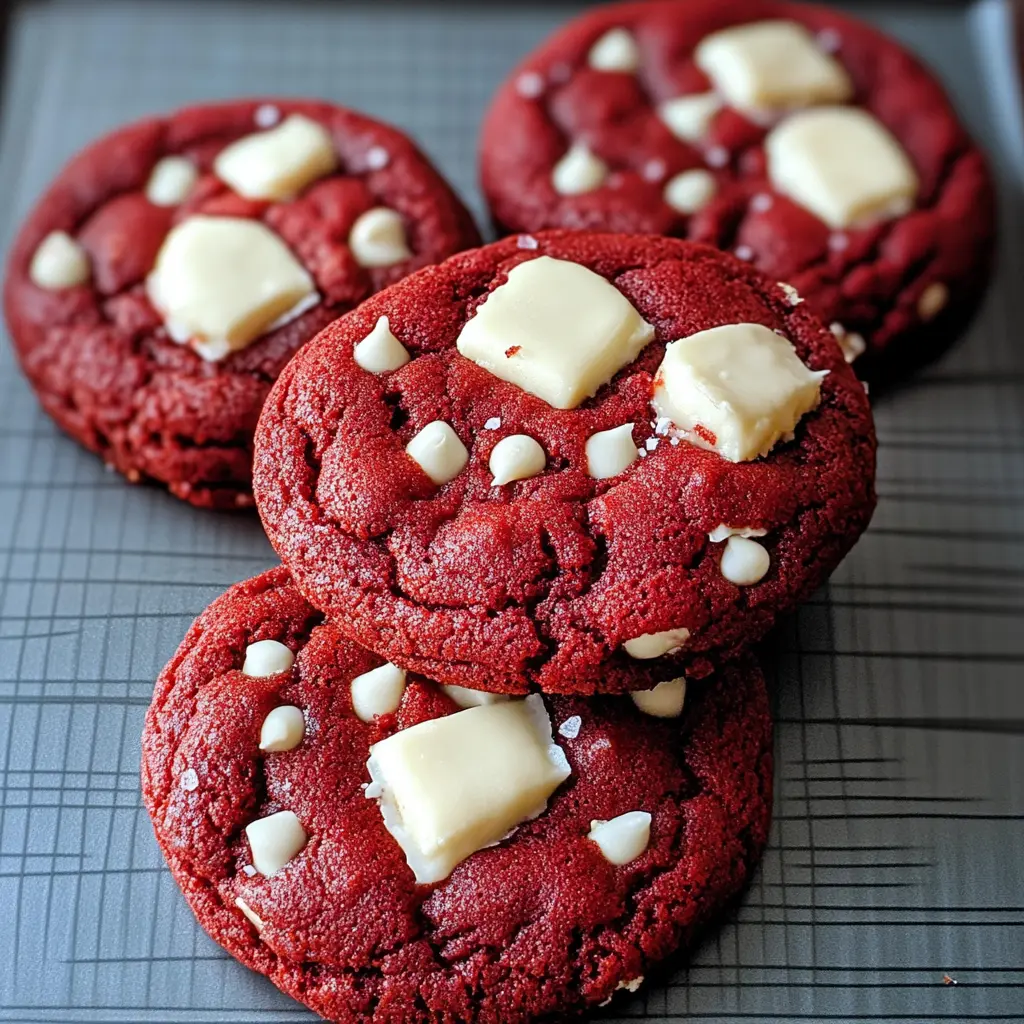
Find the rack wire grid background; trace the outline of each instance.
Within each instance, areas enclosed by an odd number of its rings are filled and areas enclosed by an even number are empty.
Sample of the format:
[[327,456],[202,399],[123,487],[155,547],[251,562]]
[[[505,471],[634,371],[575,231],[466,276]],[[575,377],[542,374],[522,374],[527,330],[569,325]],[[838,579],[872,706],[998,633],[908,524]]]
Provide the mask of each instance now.
[[[1003,222],[998,280],[968,340],[903,391],[878,403],[881,502],[871,529],[832,580],[776,637],[777,803],[770,847],[746,897],[690,959],[603,1013],[602,1019],[680,1021],[1024,1020],[1024,392],[1021,117],[1004,6],[997,0],[975,4],[860,4],[854,9],[903,39],[940,70],[967,122],[989,151],[1000,182]],[[155,489],[130,486],[65,437],[41,413],[6,343],[0,357],[0,1019],[11,1022],[292,1022],[314,1017],[231,959],[200,930],[162,862],[138,793],[139,736],[153,681],[197,613],[230,584],[274,563],[257,520],[192,510]],[[206,98],[297,93],[330,98],[393,122],[415,135],[476,210],[475,136],[486,102],[514,62],[575,10],[570,4],[440,5],[152,2],[33,2],[8,11],[0,132],[0,228],[4,244],[52,174],[81,144],[129,119]]]

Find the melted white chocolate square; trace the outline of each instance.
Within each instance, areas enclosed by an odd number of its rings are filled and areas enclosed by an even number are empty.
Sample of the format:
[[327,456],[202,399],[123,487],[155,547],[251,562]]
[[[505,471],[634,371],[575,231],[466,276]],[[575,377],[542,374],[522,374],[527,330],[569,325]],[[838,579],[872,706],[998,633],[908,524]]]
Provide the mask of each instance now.
[[293,198],[312,182],[333,172],[337,166],[337,158],[330,134],[321,124],[300,114],[293,114],[273,128],[246,136],[229,145],[217,155],[213,167],[218,177],[246,199],[277,201]]
[[821,380],[829,371],[812,371],[803,364],[790,341],[762,325],[745,323],[712,328],[669,343],[656,376],[652,404],[658,415],[667,417],[692,443],[716,451],[731,462],[749,461],[767,454],[779,439],[790,434],[804,414],[818,406]]
[[181,343],[189,342],[205,359],[216,360],[245,347],[261,335],[302,311],[317,299],[313,280],[280,238],[261,222],[240,218],[197,216],[184,220],[169,232],[158,254],[154,268],[147,281],[148,298],[163,317],[170,337]]
[[457,342],[459,352],[499,378],[512,383],[556,408],[571,409],[595,394],[619,369],[633,361],[654,335],[654,328],[644,321],[626,297],[609,281],[578,263],[541,256],[513,267],[506,283],[494,289],[463,328]]
[[716,90],[734,108],[757,116],[761,116],[819,103],[844,102],[852,96],[853,88],[849,77],[842,65],[818,46],[809,31],[799,23],[785,20],[765,20],[728,28],[705,37],[695,50],[695,61],[712,82]]
[[433,883],[446,878],[456,865],[476,851],[501,841],[516,825],[542,814],[552,793],[571,772],[563,752],[552,740],[551,723],[540,695],[520,700],[480,706],[418,724],[389,737],[371,747],[368,768],[372,781],[365,796],[379,799],[385,826],[400,845],[419,884]]
[[769,178],[774,188],[836,229],[858,226],[907,214],[913,207],[919,186],[915,169],[895,138],[870,113],[853,107],[828,107],[796,113],[770,132],[765,142]]

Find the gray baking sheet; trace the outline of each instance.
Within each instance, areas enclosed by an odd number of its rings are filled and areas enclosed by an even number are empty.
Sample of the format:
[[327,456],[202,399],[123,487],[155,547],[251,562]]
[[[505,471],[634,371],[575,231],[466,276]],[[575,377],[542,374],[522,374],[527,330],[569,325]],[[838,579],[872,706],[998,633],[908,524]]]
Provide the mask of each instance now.
[[[881,503],[872,528],[825,589],[776,636],[777,808],[770,848],[748,894],[690,962],[608,1011],[605,1019],[679,1021],[1024,1020],[1024,275],[1021,114],[1001,1],[976,4],[861,4],[855,9],[905,40],[941,72],[966,120],[990,151],[1003,193],[1000,268],[990,299],[966,342],[904,391],[878,404]],[[256,520],[197,512],[155,490],[129,486],[59,433],[38,408],[5,342],[0,347],[0,1020],[12,1022],[292,1022],[313,1016],[233,961],[200,931],[161,861],[138,792],[139,735],[153,679],[196,614],[227,585],[273,564]],[[413,133],[480,214],[475,177],[475,131],[491,92],[517,58],[578,8],[566,3],[449,5],[153,2],[32,2],[9,10],[0,123],[0,239],[4,244],[47,180],[80,145],[127,119],[208,98],[277,93],[331,98],[394,122]]]

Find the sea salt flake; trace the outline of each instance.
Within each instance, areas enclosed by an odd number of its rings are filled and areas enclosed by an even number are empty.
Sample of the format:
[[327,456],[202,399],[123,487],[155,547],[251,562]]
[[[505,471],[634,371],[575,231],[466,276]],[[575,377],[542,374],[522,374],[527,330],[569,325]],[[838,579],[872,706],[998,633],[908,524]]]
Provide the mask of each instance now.
[[186,792],[191,792],[197,789],[199,784],[199,780],[197,772],[190,768],[181,774],[180,783],[181,789]]
[[579,715],[574,715],[564,721],[558,728],[558,733],[563,737],[569,739],[574,739],[579,735],[583,721]]

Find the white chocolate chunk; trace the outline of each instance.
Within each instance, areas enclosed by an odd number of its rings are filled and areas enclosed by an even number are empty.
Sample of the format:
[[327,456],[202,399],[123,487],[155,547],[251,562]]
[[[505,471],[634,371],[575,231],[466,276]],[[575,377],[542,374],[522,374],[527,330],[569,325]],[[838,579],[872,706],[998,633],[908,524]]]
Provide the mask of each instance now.
[[624,28],[618,27],[609,30],[594,43],[588,54],[588,65],[596,70],[607,71],[632,72],[638,68],[640,61],[639,49],[632,34]]
[[509,695],[476,690],[453,684],[441,686],[442,691],[455,703],[461,708],[469,708],[505,702],[510,699]]
[[695,60],[730,106],[758,117],[815,104],[844,102],[852,96],[853,88],[850,78],[841,64],[819,48],[810,32],[796,21],[768,20],[736,26],[716,32],[704,38],[695,50]]
[[904,215],[914,207],[918,188],[917,174],[907,155],[886,128],[865,110],[849,107],[824,107],[793,114],[770,132],[765,142],[769,179],[775,189],[835,229],[860,226]]
[[680,717],[684,706],[686,690],[686,679],[681,677],[659,683],[651,689],[631,692],[630,696],[633,702],[640,711],[654,717],[665,718]]
[[633,423],[626,423],[621,426],[597,432],[588,438],[585,445],[588,474],[595,479],[606,479],[617,475],[622,472],[638,458],[638,451],[632,439]]
[[821,380],[829,371],[810,371],[801,361],[790,341],[760,324],[743,323],[712,328],[670,343],[656,375],[652,404],[658,416],[666,416],[694,444],[716,451],[731,462],[749,461],[767,454],[777,441],[791,433],[804,415],[818,405]]
[[397,710],[406,687],[406,672],[391,663],[387,663],[354,678],[350,687],[353,710],[361,721],[369,723],[375,716],[389,714]]
[[679,627],[655,633],[644,634],[626,641],[623,646],[627,654],[634,659],[643,660],[654,659],[666,654],[673,654],[681,650],[689,638],[690,632],[687,628]]
[[947,306],[949,299],[949,289],[943,282],[934,282],[927,286],[920,296],[917,303],[917,311],[923,321],[928,322],[935,318]]
[[35,251],[29,267],[29,277],[36,286],[49,290],[59,290],[86,283],[91,278],[91,264],[85,249],[67,233],[62,231],[53,231],[45,237]]
[[258,930],[262,931],[264,927],[264,922],[241,897],[235,899],[235,905],[243,914]]
[[624,990],[633,993],[637,992],[642,985],[645,977],[641,975],[630,980],[620,981],[615,990]]
[[289,863],[304,847],[307,841],[307,835],[297,816],[292,811],[284,810],[252,822],[245,829],[251,852],[253,864],[259,873],[267,877],[272,877]]
[[546,454],[540,444],[533,438],[528,435],[516,434],[504,438],[497,443],[491,453],[489,460],[489,468],[493,476],[491,486],[500,486],[516,480],[531,478],[543,472],[546,465]]
[[380,316],[370,333],[355,345],[353,355],[355,363],[366,371],[376,374],[380,374],[394,371],[410,361],[410,354],[391,331],[388,316]]
[[770,567],[770,557],[768,551],[755,540],[735,536],[728,538],[721,558],[720,567],[723,577],[737,586],[748,586],[756,584],[764,577]]
[[666,184],[663,191],[664,201],[673,209],[685,215],[691,215],[702,209],[717,193],[717,184],[713,175],[705,169],[691,169],[673,176]]
[[767,535],[767,530],[759,528],[745,527],[732,527],[725,524],[721,524],[708,533],[710,543],[717,543],[728,540],[731,536],[737,536],[745,538],[760,537]]
[[321,124],[300,114],[292,114],[275,127],[242,138],[224,148],[215,159],[213,168],[218,177],[240,195],[248,199],[278,201],[292,199],[311,183],[333,172],[338,162],[330,134]]
[[597,844],[605,858],[612,864],[618,866],[624,865],[636,859],[647,849],[650,839],[651,813],[632,810],[607,821],[593,820],[588,838]]
[[253,677],[267,677],[289,671],[294,664],[295,656],[287,646],[277,640],[261,640],[247,646],[242,669],[243,674]]
[[291,751],[301,743],[305,734],[305,719],[301,709],[291,705],[281,705],[271,710],[264,720],[261,729],[259,746],[261,750],[271,752]]
[[277,235],[260,222],[242,218],[193,216],[170,230],[157,256],[156,265],[145,283],[150,301],[163,317],[169,334],[178,343],[190,342],[204,358],[214,360],[243,348],[263,334],[293,318],[317,300],[313,280]]
[[568,196],[588,193],[600,187],[606,181],[609,172],[606,163],[593,153],[585,143],[574,142],[552,170],[552,185],[557,193]]
[[145,187],[146,198],[154,205],[168,207],[179,205],[189,196],[198,178],[198,169],[188,158],[173,155],[162,158],[155,164]]
[[578,263],[542,256],[520,263],[509,272],[507,281],[493,290],[462,329],[456,344],[461,354],[503,380],[508,381],[559,409],[572,409],[591,396],[621,368],[634,360],[654,336],[654,328],[645,322],[626,297],[609,281]]
[[445,422],[438,420],[428,424],[414,436],[406,447],[406,452],[421,468],[436,485],[440,486],[455,478],[467,464],[469,456],[467,450],[451,426]]
[[687,143],[696,143],[703,140],[714,117],[724,106],[722,99],[714,91],[680,96],[667,101],[658,106],[657,111],[659,118],[676,138]]
[[534,695],[522,700],[480,706],[421,723],[397,733],[371,747],[368,768],[372,781],[365,796],[378,799],[385,826],[401,847],[418,883],[432,883],[446,878],[457,864],[478,850],[501,841],[518,825],[543,813],[549,797],[571,772],[563,751],[553,741],[550,721],[541,696]]
[[376,206],[358,217],[351,229],[348,240],[348,244],[357,262],[367,268],[388,267],[411,258],[412,254],[408,244],[403,218],[396,210]]

